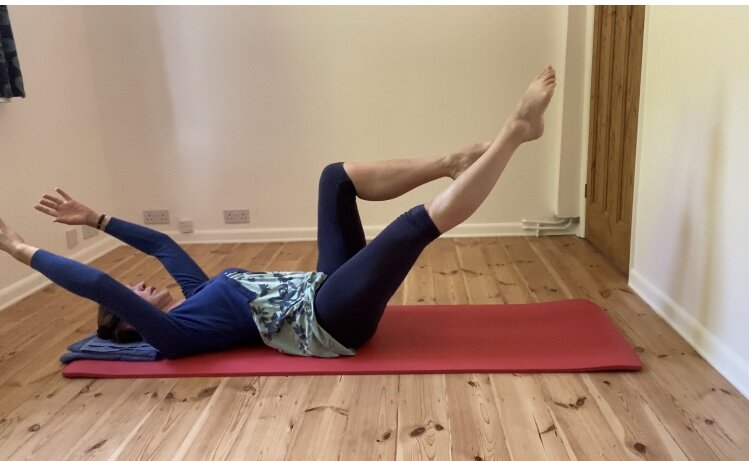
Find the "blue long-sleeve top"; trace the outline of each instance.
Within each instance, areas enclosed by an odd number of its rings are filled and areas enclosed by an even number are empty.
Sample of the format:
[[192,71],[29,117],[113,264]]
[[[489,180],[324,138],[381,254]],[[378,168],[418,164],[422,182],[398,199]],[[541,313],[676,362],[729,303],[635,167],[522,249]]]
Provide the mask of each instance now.
[[240,269],[228,269],[211,280],[184,250],[166,234],[112,217],[104,230],[108,234],[137,249],[157,258],[181,288],[185,301],[168,313],[164,313],[100,270],[40,249],[32,257],[31,266],[65,289],[103,305],[127,322],[166,357],[170,358],[263,343],[253,319],[249,304],[255,295],[225,274],[244,271]]

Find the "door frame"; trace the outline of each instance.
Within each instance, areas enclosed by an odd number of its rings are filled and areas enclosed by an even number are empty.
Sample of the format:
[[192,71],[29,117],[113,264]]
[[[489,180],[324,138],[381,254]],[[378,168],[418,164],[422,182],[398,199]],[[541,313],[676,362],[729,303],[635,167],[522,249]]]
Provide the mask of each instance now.
[[585,238],[586,234],[587,206],[585,194],[588,172],[590,119],[591,89],[592,85],[594,24],[595,5],[586,5],[586,30],[585,41],[586,45],[584,74],[585,78],[584,85],[584,99],[582,108],[583,114],[581,151],[580,174],[581,181],[579,186],[580,208],[580,223],[577,229],[576,235],[581,238]]
[[635,143],[635,159],[633,185],[631,234],[630,243],[629,273],[631,276],[634,265],[636,233],[637,210],[639,199],[639,184],[643,138],[642,137],[644,116],[646,108],[645,102],[646,86],[646,81],[643,77],[646,73],[646,59],[648,52],[648,45],[650,14],[651,8],[645,4],[643,31],[641,75],[638,110],[638,114],[637,135]]
[[[580,238],[586,238],[587,205],[586,190],[588,178],[589,145],[591,124],[590,115],[591,96],[595,23],[595,5],[587,5],[585,26],[586,32],[585,69],[584,92],[582,134],[583,138],[581,144],[582,151],[580,168],[581,168],[580,178],[582,178],[579,188],[580,205],[580,223],[575,234]],[[634,266],[637,212],[639,198],[638,194],[641,162],[640,158],[642,142],[643,116],[645,111],[644,98],[646,91],[645,80],[641,77],[639,96],[637,132],[635,143],[635,159],[633,185],[632,210],[630,241],[629,274]],[[644,5],[644,19],[642,53],[641,76],[646,74],[646,60],[648,45],[650,9],[649,5]]]

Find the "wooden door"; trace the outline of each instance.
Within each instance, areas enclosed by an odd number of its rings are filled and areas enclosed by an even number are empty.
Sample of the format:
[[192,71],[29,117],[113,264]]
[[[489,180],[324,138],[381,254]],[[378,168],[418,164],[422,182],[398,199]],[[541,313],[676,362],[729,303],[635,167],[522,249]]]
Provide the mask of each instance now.
[[645,6],[595,6],[595,13],[589,135],[589,153],[586,190],[586,238],[612,261],[623,273],[628,273],[630,250],[634,174],[644,21]]

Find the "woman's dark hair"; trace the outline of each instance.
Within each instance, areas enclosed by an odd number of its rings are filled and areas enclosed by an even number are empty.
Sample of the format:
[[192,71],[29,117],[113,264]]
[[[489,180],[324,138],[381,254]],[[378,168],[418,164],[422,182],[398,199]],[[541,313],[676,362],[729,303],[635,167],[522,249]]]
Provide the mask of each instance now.
[[126,343],[143,341],[141,335],[134,330],[131,325],[123,321],[104,306],[100,304],[98,307],[98,321],[97,336],[102,339],[107,339],[117,343]]

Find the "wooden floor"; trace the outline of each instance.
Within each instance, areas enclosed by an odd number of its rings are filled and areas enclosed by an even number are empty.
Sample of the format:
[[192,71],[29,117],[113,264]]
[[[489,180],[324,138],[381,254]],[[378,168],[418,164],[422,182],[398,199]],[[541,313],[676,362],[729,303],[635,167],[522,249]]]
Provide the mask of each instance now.
[[[584,240],[565,236],[536,238],[440,239],[428,248],[394,298],[393,304],[521,303],[587,297],[602,306],[639,353],[645,370],[634,373],[399,375],[387,376],[320,376],[115,380],[62,379],[58,357],[66,346],[95,329],[95,305],[50,286],[0,313],[0,459],[95,459],[390,460],[401,459],[512,460],[740,460],[749,457],[749,403],[627,287],[626,280]],[[190,245],[186,249],[212,276],[225,267],[237,266],[260,270],[313,270],[316,256],[313,243]],[[124,282],[133,283],[146,279],[157,285],[169,283],[176,295],[176,287],[155,261],[122,246],[93,263]]]

